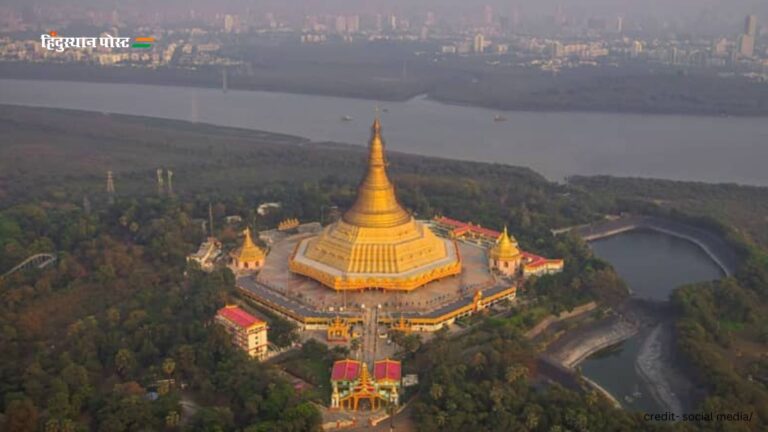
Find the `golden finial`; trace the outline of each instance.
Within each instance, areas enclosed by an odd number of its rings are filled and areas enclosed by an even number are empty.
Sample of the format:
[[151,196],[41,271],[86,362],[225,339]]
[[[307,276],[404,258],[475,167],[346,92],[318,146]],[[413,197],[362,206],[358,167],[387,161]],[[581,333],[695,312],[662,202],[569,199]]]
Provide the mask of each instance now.
[[377,137],[380,141],[381,139],[381,122],[377,111],[374,121],[372,125],[372,139],[376,139]]

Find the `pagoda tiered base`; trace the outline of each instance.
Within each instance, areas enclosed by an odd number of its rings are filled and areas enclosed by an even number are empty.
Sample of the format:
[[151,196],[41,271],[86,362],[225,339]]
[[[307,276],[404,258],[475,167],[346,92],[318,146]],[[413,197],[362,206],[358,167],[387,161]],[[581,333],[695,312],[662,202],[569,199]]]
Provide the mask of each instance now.
[[308,277],[317,281],[328,287],[338,291],[352,291],[370,289],[380,289],[390,291],[411,291],[430,282],[447,277],[458,275],[461,271],[461,259],[459,250],[454,241],[443,239],[435,239],[444,244],[445,254],[442,258],[401,272],[354,272],[344,271],[311,258],[307,253],[307,249],[316,238],[308,238],[299,242],[289,262],[289,267],[292,272]]

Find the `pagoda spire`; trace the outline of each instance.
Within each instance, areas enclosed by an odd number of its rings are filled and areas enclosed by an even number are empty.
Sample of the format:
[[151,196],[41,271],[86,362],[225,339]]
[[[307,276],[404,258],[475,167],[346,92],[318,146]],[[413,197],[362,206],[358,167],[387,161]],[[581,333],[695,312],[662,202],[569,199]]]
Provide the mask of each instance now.
[[360,384],[359,386],[365,389],[370,386],[370,378],[367,363],[363,362],[362,367],[360,378]]
[[369,144],[369,152],[367,172],[359,187],[356,202],[343,216],[343,220],[352,225],[371,228],[385,228],[398,226],[408,222],[412,217],[402,208],[397,199],[394,187],[389,178],[386,170],[387,164],[384,151],[384,143],[381,132],[381,122],[377,115],[371,128],[371,138]]

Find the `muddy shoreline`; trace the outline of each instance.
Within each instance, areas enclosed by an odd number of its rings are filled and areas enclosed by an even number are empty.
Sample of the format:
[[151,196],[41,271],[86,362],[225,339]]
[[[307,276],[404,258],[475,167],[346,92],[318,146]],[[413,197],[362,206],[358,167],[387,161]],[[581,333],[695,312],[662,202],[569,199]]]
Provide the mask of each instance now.
[[[582,325],[548,345],[542,357],[575,375],[579,375],[579,365],[589,357],[599,352],[616,346],[632,338],[637,338],[641,346],[634,365],[638,375],[650,390],[651,395],[657,404],[670,411],[680,414],[694,406],[697,398],[691,393],[695,387],[693,383],[675,363],[674,325],[675,313],[670,303],[631,298],[612,310],[608,317]],[[620,404],[621,395],[613,394],[592,380],[582,379],[586,384],[603,394],[615,404]]]

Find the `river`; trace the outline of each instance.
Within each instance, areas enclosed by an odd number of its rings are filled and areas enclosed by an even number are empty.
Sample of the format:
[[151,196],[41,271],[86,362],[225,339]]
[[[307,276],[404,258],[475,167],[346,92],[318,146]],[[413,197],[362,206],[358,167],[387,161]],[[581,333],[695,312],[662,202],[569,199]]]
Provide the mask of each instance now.
[[[666,302],[675,287],[689,283],[718,279],[724,276],[722,269],[700,248],[689,241],[654,231],[644,229],[631,231],[591,242],[591,247],[597,256],[611,263],[629,286],[634,297]],[[677,383],[668,377],[667,369],[675,369],[669,362],[671,343],[670,326],[658,326],[649,331],[645,331],[615,347],[596,353],[580,364],[582,373],[606,389],[627,408],[647,412],[663,412],[670,408],[677,413],[683,408],[689,408],[690,401],[681,396],[686,393],[684,389],[674,387]],[[660,389],[658,385],[650,386],[648,376],[663,384]],[[670,401],[661,404],[657,399],[659,392]],[[653,392],[657,392],[657,398],[652,397]]]
[[[422,97],[403,102],[387,102],[381,105],[385,137],[391,149],[425,155],[527,166],[556,181],[570,175],[609,174],[700,181],[768,185],[768,172],[763,165],[768,156],[768,122],[763,118],[735,118],[663,115],[557,112],[507,112],[505,122],[494,122],[495,111],[482,108],[442,104]],[[277,132],[321,140],[364,144],[374,112],[375,101],[311,95],[231,90],[225,93],[216,89],[125,84],[0,79],[0,104],[52,107],[177,119]],[[340,121],[346,115],[352,116],[352,121]]]

